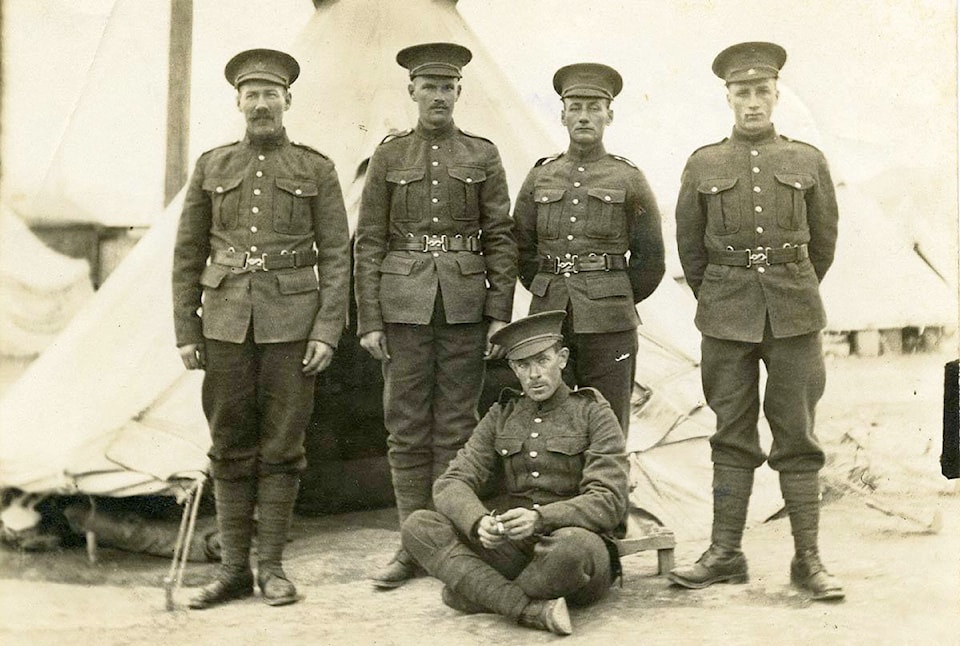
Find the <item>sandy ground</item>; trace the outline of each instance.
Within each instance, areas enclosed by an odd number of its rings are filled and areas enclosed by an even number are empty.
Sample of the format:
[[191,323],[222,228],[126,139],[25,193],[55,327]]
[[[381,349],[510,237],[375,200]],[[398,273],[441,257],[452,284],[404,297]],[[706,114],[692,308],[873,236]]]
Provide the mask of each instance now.
[[[174,612],[165,611],[161,582],[170,564],[163,560],[103,548],[96,564],[89,563],[83,548],[38,554],[0,552],[0,642],[7,644],[145,644],[149,643],[312,644],[537,644],[562,639],[567,644],[782,643],[960,644],[960,487],[939,477],[942,366],[947,354],[830,360],[828,391],[820,407],[819,433],[841,452],[830,473],[842,473],[852,461],[866,468],[873,494],[838,496],[829,486],[822,518],[822,552],[829,568],[846,582],[847,600],[836,603],[814,603],[790,586],[787,576],[792,547],[787,519],[774,520],[749,529],[744,542],[752,577],[747,585],[719,585],[700,591],[679,590],[657,575],[657,556],[650,551],[626,557],[624,582],[596,606],[572,611],[575,635],[563,638],[517,627],[494,615],[461,615],[440,603],[440,582],[422,577],[396,591],[375,592],[364,579],[367,571],[389,558],[398,537],[392,509],[296,520],[286,565],[304,597],[301,603],[283,608],[269,608],[256,598],[201,612],[184,609],[191,590],[213,572],[215,565],[190,565]],[[695,559],[706,545],[702,540],[678,543],[675,556],[680,563]],[[867,502],[920,519],[914,522],[869,508]],[[938,533],[924,529],[937,512],[944,524]],[[861,449],[851,452],[851,435]]]

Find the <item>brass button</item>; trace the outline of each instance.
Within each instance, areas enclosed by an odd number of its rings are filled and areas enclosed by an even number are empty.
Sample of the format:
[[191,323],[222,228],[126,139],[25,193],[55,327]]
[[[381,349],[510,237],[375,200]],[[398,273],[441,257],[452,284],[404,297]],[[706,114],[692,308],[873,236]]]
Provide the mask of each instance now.
[[570,222],[575,223],[577,220],[576,216],[571,216],[570,218]]
[[563,276],[567,278],[571,276],[570,272],[565,272],[564,271]]
[[256,206],[255,206],[251,208],[252,213],[256,214],[259,213],[259,208]]
[[439,222],[439,218],[437,217],[433,217],[432,220],[434,222]]
[[538,478],[540,475],[539,471],[534,471],[530,474],[535,478]]
[[406,184],[406,180],[401,179],[399,183],[400,185],[404,185]]
[[217,186],[215,190],[217,194],[218,193],[223,193],[223,189],[224,190],[222,186]]
[[795,188],[800,189],[802,186],[800,182],[795,182],[794,185]]
[[761,191],[761,187],[757,186],[755,186],[754,185],[753,190],[756,193],[760,193]]
[[263,172],[258,170],[256,173],[257,178],[258,177],[262,177],[263,176]]
[[764,231],[763,227],[762,226],[758,226],[757,228],[756,226],[756,231],[758,234],[762,234]]
[[261,191],[258,187],[257,189],[254,189],[253,193],[256,197],[257,196],[261,195]]
[[261,154],[259,155],[258,156],[258,160],[263,161],[265,160],[265,156]]
[[572,201],[573,204],[575,205],[579,204],[579,199],[575,198]]
[[571,255],[569,252],[565,254],[566,259],[571,257]]
[[764,210],[763,209],[761,205],[760,207],[759,205],[754,208],[755,212],[760,213]]
[[437,204],[439,201],[439,199],[435,197],[430,199],[433,204]]
[[471,184],[473,180],[471,179],[473,178],[466,178],[465,181],[467,184]]
[[438,257],[439,256],[439,252],[432,252],[432,256],[434,257]]
[[295,193],[296,195],[300,195],[302,194],[302,190],[298,188],[299,189],[295,189]]
[[439,146],[435,144],[431,146],[431,149],[436,150],[438,150]]
[[752,172],[756,174],[760,172],[760,171],[759,167],[756,167],[756,166],[752,168]]
[[251,252],[255,252],[259,249],[255,246],[251,246],[250,250]]
[[540,423],[542,422],[542,418],[538,417],[537,417],[532,420],[536,423]]
[[548,197],[547,196],[543,196],[541,199],[542,202],[546,202],[548,201]]
[[439,166],[439,161],[432,161],[432,166],[437,167],[435,166]]
[[584,172],[585,170],[586,169],[582,166],[581,166],[576,169],[580,172]]
[[607,195],[605,195],[604,198],[604,200],[608,202],[612,200],[611,196]]
[[581,182],[577,181],[572,185],[575,187],[579,187],[581,186]]
[[757,156],[759,155],[759,151],[757,150],[751,150],[750,154],[753,156]]
[[718,187],[714,186],[712,187],[711,188],[711,192],[715,193],[719,191]]
[[436,179],[435,179],[431,181],[431,184],[435,186],[439,184],[439,181]]
[[535,458],[538,456],[538,452],[536,451],[531,451],[530,450],[529,455],[531,458]]
[[765,267],[763,266],[759,266],[758,268],[758,272],[761,273],[765,273]]
[[574,238],[575,237],[571,234],[568,234],[566,237],[568,241],[572,241]]
[[530,437],[535,439],[539,437],[539,433],[537,432],[532,432],[530,436]]
[[252,233],[256,233],[258,230],[259,229],[255,226],[251,226],[250,229],[250,230]]
[[507,449],[501,449],[501,454],[503,455],[507,455],[508,452]]

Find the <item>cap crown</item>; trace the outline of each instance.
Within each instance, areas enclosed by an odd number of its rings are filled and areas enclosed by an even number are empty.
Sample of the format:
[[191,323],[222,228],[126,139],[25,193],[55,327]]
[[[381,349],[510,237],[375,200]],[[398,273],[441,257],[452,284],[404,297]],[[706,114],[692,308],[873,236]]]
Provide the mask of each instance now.
[[623,83],[621,75],[614,68],[598,63],[578,63],[561,67],[555,74],[553,78],[553,88],[563,99],[572,96],[605,98],[611,100],[620,93]]
[[743,42],[727,48],[717,55],[712,66],[713,72],[727,83],[778,77],[779,71],[784,65],[787,55],[783,48],[773,43],[765,42]]
[[472,58],[472,52],[465,47],[457,44],[440,42],[415,45],[403,49],[398,52],[396,59],[399,64],[409,70],[410,78],[423,75],[461,77],[461,70]]
[[494,344],[505,348],[507,358],[513,360],[522,359],[541,352],[563,338],[561,331],[562,322],[567,314],[561,310],[556,310],[535,314],[515,321],[502,328],[493,335],[490,340]]
[[280,51],[269,49],[252,49],[237,53],[226,65],[224,71],[225,76],[229,83],[235,87],[246,81],[253,80],[260,80],[279,84],[288,87],[298,78],[300,71],[299,63],[290,55]]

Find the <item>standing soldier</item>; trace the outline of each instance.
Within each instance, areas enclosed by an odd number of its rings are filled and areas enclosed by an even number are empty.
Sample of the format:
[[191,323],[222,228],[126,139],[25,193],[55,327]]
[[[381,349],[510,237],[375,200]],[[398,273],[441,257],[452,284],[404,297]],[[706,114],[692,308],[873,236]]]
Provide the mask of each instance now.
[[553,86],[562,99],[561,121],[570,133],[567,152],[540,159],[530,171],[517,198],[514,214],[520,261],[520,280],[533,295],[530,313],[565,309],[564,335],[576,385],[595,387],[609,402],[626,437],[628,431],[637,349],[636,328],[640,321],[634,306],[653,292],[664,274],[664,256],[659,211],[653,194],[642,172],[628,159],[607,153],[602,142],[604,130],[613,120],[611,101],[622,89],[622,78],[616,70],[602,64],[584,63],[561,67],[553,77]]
[[[826,384],[819,332],[827,321],[818,288],[834,257],[838,217],[834,188],[825,158],[815,147],[777,135],[770,119],[778,98],[777,79],[787,53],[774,43],[750,42],[732,46],[716,56],[712,71],[726,82],[727,99],[736,120],[731,137],[693,152],[684,169],[676,213],[678,250],[686,279],[699,301],[695,321],[702,334],[702,381],[707,402],[717,416],[717,429],[711,440],[714,481],[713,531],[710,547],[694,565],[673,569],[670,580],[687,588],[701,588],[719,581],[746,582],[748,568],[740,546],[755,471],[766,460],[779,473],[781,490],[791,522],[796,554],[791,564],[791,581],[818,599],[839,599],[844,594],[840,583],[823,568],[818,552],[819,494],[818,472],[824,464],[824,452],[814,436],[814,412]],[[765,365],[767,377],[763,409],[774,436],[769,458],[758,442],[759,362]]]
[[[406,47],[397,54],[397,62],[410,71],[409,95],[419,108],[417,128],[386,137],[371,158],[363,191],[355,245],[355,268],[360,344],[384,364],[384,424],[388,432],[388,454],[400,523],[413,511],[431,507],[431,486],[475,428],[486,358],[500,357],[503,351],[490,343],[490,336],[510,321],[516,274],[516,255],[505,175],[496,146],[485,138],[457,129],[452,113],[461,91],[461,69],[473,56],[467,48],[447,42]],[[417,573],[415,562],[401,547],[388,565],[372,575],[375,587],[396,588]]]
[[253,594],[250,548],[257,506],[257,581],[266,604],[281,605],[297,601],[296,589],[282,570],[282,555],[305,460],[304,435],[313,410],[315,376],[328,366],[346,322],[349,285],[349,235],[340,185],[332,162],[319,152],[288,140],[282,117],[291,104],[290,86],[299,75],[299,65],[291,56],[274,50],[258,49],[238,53],[225,67],[226,78],[237,90],[237,105],[247,121],[244,140],[208,151],[200,157],[186,194],[176,242],[173,272],[174,316],[178,348],[187,369],[205,369],[201,400],[213,435],[210,455],[223,560],[217,578],[190,601],[190,607],[200,609]]

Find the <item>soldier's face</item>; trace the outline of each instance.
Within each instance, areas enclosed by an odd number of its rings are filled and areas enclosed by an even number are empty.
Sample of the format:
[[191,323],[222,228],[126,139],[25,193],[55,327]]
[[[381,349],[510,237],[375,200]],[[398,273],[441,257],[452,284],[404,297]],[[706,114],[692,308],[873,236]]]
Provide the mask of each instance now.
[[413,101],[418,104],[419,120],[424,126],[434,129],[449,125],[453,120],[453,114],[454,106],[460,96],[461,88],[457,79],[452,77],[438,76],[416,76],[408,86],[408,91]]
[[543,401],[549,399],[561,384],[562,380],[562,371],[567,362],[569,351],[566,347],[558,348],[553,346],[534,355],[521,359],[508,361],[509,365],[520,381],[524,393],[534,401]]
[[561,114],[561,121],[568,130],[570,141],[585,146],[594,145],[602,142],[604,129],[612,122],[613,112],[607,99],[590,97],[568,97],[563,100],[563,108]]
[[290,106],[292,97],[289,91],[281,85],[263,81],[255,80],[242,83],[238,89],[237,104],[239,110],[243,113],[246,120],[248,133],[257,136],[266,136],[278,133],[283,128],[283,114]]
[[734,113],[736,126],[740,130],[746,132],[755,132],[768,128],[771,124],[772,114],[779,96],[775,79],[768,78],[754,81],[738,82],[733,82],[727,85],[727,101]]

